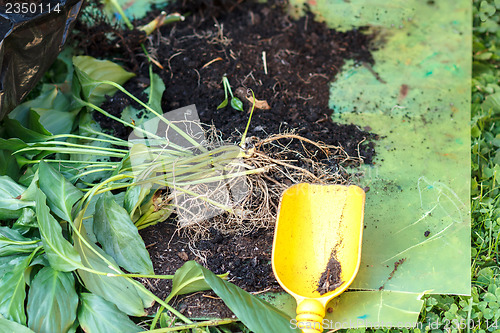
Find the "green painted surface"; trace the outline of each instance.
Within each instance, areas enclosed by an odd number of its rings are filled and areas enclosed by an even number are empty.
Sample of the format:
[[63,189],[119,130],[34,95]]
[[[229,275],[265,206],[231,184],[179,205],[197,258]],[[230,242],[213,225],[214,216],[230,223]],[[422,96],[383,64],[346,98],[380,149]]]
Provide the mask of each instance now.
[[[326,317],[341,322],[351,322],[351,327],[380,325],[381,321],[402,324],[393,326],[406,326],[406,322],[416,322],[422,305],[418,295],[425,293],[470,294],[470,125],[471,25],[471,4],[467,1],[406,1],[314,0],[308,2],[331,26],[345,30],[355,26],[369,25],[379,33],[379,50],[374,52],[375,64],[371,70],[366,66],[348,64],[331,87],[331,107],[335,110],[334,121],[356,124],[380,136],[376,144],[377,157],[374,164],[355,171],[354,183],[368,187],[361,268],[350,289],[364,290],[345,293],[332,302],[334,311]],[[280,296],[275,304],[292,313],[296,302],[285,296]],[[365,325],[356,322],[358,318],[366,319]]]

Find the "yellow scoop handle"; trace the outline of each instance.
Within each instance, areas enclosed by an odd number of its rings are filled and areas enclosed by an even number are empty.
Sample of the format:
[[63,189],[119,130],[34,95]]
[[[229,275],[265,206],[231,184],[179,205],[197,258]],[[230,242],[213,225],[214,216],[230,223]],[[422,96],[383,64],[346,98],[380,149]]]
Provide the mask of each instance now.
[[297,311],[296,321],[297,319],[297,327],[301,329],[303,333],[314,333],[323,332],[322,322],[325,316],[325,305],[319,301],[311,298],[308,298],[298,303],[296,313]]
[[[325,307],[330,300],[343,292],[354,280],[360,264],[365,192],[357,186],[333,185],[313,185],[302,182],[287,189],[282,196],[276,225],[273,245],[272,266],[276,279],[284,289],[297,300],[297,326],[305,333],[315,333],[322,332],[322,322],[325,315]],[[339,285],[334,289],[320,295],[319,288],[321,277],[325,273],[333,257],[341,268]]]

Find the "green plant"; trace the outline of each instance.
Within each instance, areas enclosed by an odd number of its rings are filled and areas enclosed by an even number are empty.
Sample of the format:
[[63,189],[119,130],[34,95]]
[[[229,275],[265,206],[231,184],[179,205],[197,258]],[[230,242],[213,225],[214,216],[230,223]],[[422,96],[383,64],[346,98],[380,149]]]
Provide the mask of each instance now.
[[[66,68],[76,75],[66,75],[65,89],[42,89],[40,96],[20,106],[6,122],[8,131],[1,133],[0,192],[0,327],[8,331],[65,332],[80,327],[88,332],[106,332],[110,331],[133,332],[143,330],[145,311],[155,301],[170,312],[168,317],[158,315],[156,322],[161,328],[156,333],[206,326],[230,324],[236,320],[194,323],[167,304],[174,295],[200,290],[213,289],[226,301],[248,326],[262,325],[262,321],[252,310],[268,313],[268,325],[285,325],[287,317],[266,303],[226,282],[191,261],[174,275],[154,275],[152,263],[137,229],[165,219],[173,208],[170,204],[158,207],[155,184],[196,196],[183,187],[205,181],[222,180],[233,174],[225,169],[236,157],[245,155],[245,151],[237,146],[222,146],[211,150],[199,144],[154,109],[161,92],[157,78],[152,73],[148,104],[141,101],[120,86],[131,75],[115,64],[86,57],[76,57]],[[124,92],[190,142],[192,147],[176,146],[141,124],[114,117],[117,121],[147,136],[150,142],[156,142],[159,148],[125,141],[103,132],[88,116],[87,107],[112,117],[98,106],[104,98],[118,90]],[[174,290],[166,301],[161,300],[136,281],[135,277],[146,278],[174,279]],[[62,114],[71,113],[72,127],[62,122],[49,131],[45,128],[52,118],[42,118],[36,106],[58,110]],[[246,169],[237,174],[244,174],[263,171]],[[204,198],[227,210],[232,208]],[[103,75],[114,80],[100,80]],[[177,170],[171,171],[173,161]],[[170,180],[175,174],[176,182]],[[222,176],[217,170],[226,172]]]
[[223,86],[225,95],[224,101],[216,108],[219,109],[226,107],[228,103],[228,91],[231,98],[231,99],[230,103],[232,108],[236,110],[243,111],[243,104],[241,100],[233,95],[233,94],[229,81],[225,75],[222,79]]

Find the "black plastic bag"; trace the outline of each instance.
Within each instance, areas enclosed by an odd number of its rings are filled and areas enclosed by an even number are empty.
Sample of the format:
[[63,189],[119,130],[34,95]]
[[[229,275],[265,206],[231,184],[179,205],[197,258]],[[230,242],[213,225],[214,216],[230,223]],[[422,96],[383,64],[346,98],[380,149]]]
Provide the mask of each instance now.
[[83,0],[47,0],[39,1],[27,0],[23,1],[7,1],[5,5],[0,6],[0,120],[16,107],[19,103],[31,90],[55,60],[62,49],[67,39],[80,10]]

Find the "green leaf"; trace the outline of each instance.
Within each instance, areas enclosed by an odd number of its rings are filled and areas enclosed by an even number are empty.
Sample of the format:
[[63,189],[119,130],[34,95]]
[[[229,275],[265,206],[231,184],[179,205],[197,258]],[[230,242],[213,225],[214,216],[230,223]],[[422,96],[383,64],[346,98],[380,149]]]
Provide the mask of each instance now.
[[[102,129],[98,123],[93,120],[91,113],[85,112],[80,114],[78,128],[79,126],[79,134],[89,138],[88,140],[83,140],[79,139],[77,143],[86,145],[90,148],[97,147],[111,148],[112,147],[111,143],[100,141],[90,139],[91,138],[108,139],[103,136],[97,135],[94,132],[102,132]],[[111,162],[111,156],[100,156],[92,154],[70,154],[70,161],[101,162]],[[100,181],[111,176],[112,171],[103,171],[82,175],[79,171],[74,174],[83,181],[89,183],[93,183],[96,181]],[[67,163],[68,171],[75,167],[75,163]],[[65,166],[65,163],[61,164]]]
[[143,331],[143,329],[134,324],[130,319],[113,304],[96,295],[87,293],[83,293],[80,295],[81,305],[78,311],[78,320],[83,330],[87,333],[99,333],[103,332],[110,333],[130,333]]
[[13,228],[22,228],[26,230],[28,228],[37,228],[38,226],[36,220],[36,215],[34,210],[30,208],[23,208],[22,211],[21,215],[16,221],[13,226]]
[[0,226],[0,257],[12,255],[22,253],[31,253],[40,245],[39,240],[35,240],[27,238],[21,235],[18,231],[5,227]]
[[147,274],[154,274],[152,263],[143,241],[138,232],[137,228],[133,223],[127,211],[115,202],[111,193],[107,192],[97,201],[94,217],[94,222],[93,226],[94,232],[99,242],[107,253],[113,257],[120,266],[131,272]]
[[39,122],[43,129],[53,134],[70,133],[76,116],[81,108],[72,104],[71,94],[65,93],[66,86],[53,84],[43,84],[41,92],[39,96],[33,99],[23,103],[16,107],[9,115],[10,118],[18,120],[22,124],[30,123],[30,110],[35,111],[39,116]]
[[483,109],[486,110],[492,110],[495,112],[500,112],[500,91],[488,96],[482,104]]
[[15,219],[19,218],[22,214],[22,208],[27,207],[34,206],[34,202],[29,200],[21,200],[20,197],[26,188],[20,185],[15,182],[8,176],[0,176],[0,219]]
[[25,142],[31,143],[34,142],[42,142],[47,141],[51,133],[44,129],[42,125],[39,122],[39,115],[34,111],[29,111],[29,120],[25,128],[18,120],[8,118],[4,119],[5,128],[8,135],[13,138],[18,138]]
[[221,109],[227,106],[228,104],[228,99],[226,98],[222,103],[221,102],[217,108],[218,109],[216,110]]
[[0,257],[0,279],[8,272],[12,271],[15,265],[16,265],[27,257],[28,256],[24,256],[17,254],[19,255],[1,256]]
[[188,261],[180,268],[176,271],[173,280],[172,289],[170,294],[167,299],[170,300],[175,296],[180,295],[206,290],[210,290],[211,288],[205,280],[203,273],[198,264],[194,261]]
[[161,78],[158,74],[154,73],[151,77],[151,81],[150,86],[146,88],[145,93],[147,93],[149,97],[147,104],[154,110],[162,114],[162,106],[161,108],[162,97],[165,90],[165,84]]
[[244,111],[243,106],[243,104],[241,100],[236,97],[232,97],[231,102],[231,104],[232,108],[240,111]]
[[26,333],[35,333],[30,329],[14,321],[9,320],[0,315],[0,332],[5,332]]
[[[267,302],[220,278],[210,271],[193,261],[188,261],[180,270],[182,274],[178,274],[177,285],[175,285],[176,278],[174,277],[173,293],[177,287],[177,293],[185,293],[198,290],[206,290],[196,288],[205,288],[209,285],[213,290],[224,302],[231,310],[252,332],[261,333],[278,332],[282,333],[289,332],[297,332],[290,327],[290,317]],[[206,284],[199,281],[201,277],[205,279]]]
[[10,178],[18,179],[20,175],[19,171],[20,169],[15,157],[13,156],[11,151],[5,149],[6,147],[2,143],[9,140],[0,139],[0,147],[3,147],[0,150],[0,175],[6,175],[12,177]]
[[38,180],[40,188],[47,196],[47,202],[51,210],[59,217],[67,221],[72,221],[71,214],[72,207],[82,196],[82,192],[67,180],[57,171],[44,161],[41,161],[39,165],[39,180]]
[[25,290],[26,286],[24,275],[24,273],[29,264],[36,253],[34,250],[31,255],[20,261],[15,260],[10,262],[14,264],[11,270],[5,273],[0,280],[0,314],[6,318],[14,321],[20,324],[26,325],[26,315],[24,309],[24,305],[26,294]]
[[78,253],[68,241],[62,236],[62,228],[56,220],[50,213],[49,208],[46,203],[46,195],[38,188],[36,195],[36,207],[37,219],[44,249],[51,265],[54,269],[62,271],[72,271],[82,266],[81,258]]
[[116,88],[107,84],[102,84],[98,81],[106,80],[107,81],[112,81],[121,85],[135,75],[135,74],[126,71],[120,66],[108,60],[98,60],[89,56],[76,56],[72,58],[85,100],[97,105],[101,104],[105,99],[106,95],[111,96],[116,92]]
[[141,185],[135,185],[128,187],[125,195],[124,208],[125,208],[134,222],[140,217],[141,211],[136,212],[139,207],[145,200],[145,199],[150,193],[152,185],[151,183],[146,183]]
[[28,326],[36,332],[41,333],[65,333],[71,328],[76,318],[76,313],[78,305],[78,296],[75,290],[75,282],[72,273],[59,272],[49,267],[43,267],[36,275],[32,281],[28,296],[27,310],[28,316]]
[[213,290],[224,302],[239,319],[252,331],[258,333],[278,332],[282,333],[289,332],[296,332],[290,326],[290,317],[270,304],[263,300],[226,281],[223,280],[208,270],[200,266],[207,283],[211,286]]
[[[122,311],[129,315],[136,316],[141,316],[145,315],[144,306],[151,306],[151,303],[147,304],[147,301],[142,299],[139,295],[134,285],[124,277],[113,277],[95,274],[84,270],[78,270],[78,273],[86,288],[93,293],[116,305]],[[87,247],[79,237],[75,239],[75,247],[82,259],[84,266],[100,272],[111,274],[116,274],[118,270],[118,266],[114,260],[101,249],[88,241],[85,228],[82,223],[83,210],[75,219],[75,225],[82,235],[84,240],[86,240],[92,248]],[[100,256],[104,257],[114,268],[113,270],[109,266]]]

